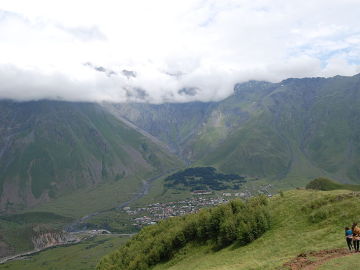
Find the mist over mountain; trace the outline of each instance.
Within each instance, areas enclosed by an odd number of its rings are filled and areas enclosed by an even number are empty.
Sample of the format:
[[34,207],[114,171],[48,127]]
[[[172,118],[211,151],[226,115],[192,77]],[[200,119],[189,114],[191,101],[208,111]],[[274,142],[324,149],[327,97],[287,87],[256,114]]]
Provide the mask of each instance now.
[[95,1],[91,2],[80,0],[69,9],[62,0],[54,3],[38,0],[33,5],[21,0],[5,2],[0,9],[0,35],[3,41],[0,45],[0,98],[24,101],[47,99],[69,101],[102,102],[139,102],[156,104],[172,102],[219,101],[231,95],[234,84],[251,80],[278,82],[290,77],[330,77],[336,75],[350,76],[360,72],[359,56],[359,32],[358,15],[360,11],[359,3],[354,0],[319,0],[311,5],[305,5],[299,0],[294,1],[290,4],[284,0],[272,2],[263,1],[211,0],[188,0],[169,2],[158,0],[149,2],[144,0],[122,1],[109,0],[107,6]]

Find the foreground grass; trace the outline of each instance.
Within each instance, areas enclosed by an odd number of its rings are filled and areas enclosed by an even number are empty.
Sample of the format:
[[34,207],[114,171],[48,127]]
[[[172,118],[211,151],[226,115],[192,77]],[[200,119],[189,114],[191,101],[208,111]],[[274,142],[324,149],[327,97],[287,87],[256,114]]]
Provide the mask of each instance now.
[[337,258],[329,261],[325,263],[318,268],[318,270],[352,270],[357,269],[360,259],[360,254],[355,254],[350,256],[339,258]]
[[129,238],[126,236],[120,236],[108,235],[110,236],[101,235],[75,245],[52,248],[34,255],[25,260],[13,261],[0,265],[0,269],[15,270],[62,270],[66,269],[73,270],[94,270],[99,259],[106,254],[112,251],[124,243]]
[[[360,221],[360,197],[354,196],[347,197],[341,195],[353,193],[346,191],[333,191],[329,192],[300,190],[286,192],[284,197],[277,196],[270,201],[273,222],[272,229],[264,234],[261,238],[246,246],[241,247],[236,244],[216,252],[210,246],[187,246],[172,260],[156,266],[155,270],[169,269],[173,270],[204,269],[230,270],[235,269],[257,270],[274,269],[286,269],[282,265],[300,253],[304,252],[343,247],[345,246],[343,231],[344,226],[349,225],[355,220]],[[335,200],[329,202],[329,198]]]

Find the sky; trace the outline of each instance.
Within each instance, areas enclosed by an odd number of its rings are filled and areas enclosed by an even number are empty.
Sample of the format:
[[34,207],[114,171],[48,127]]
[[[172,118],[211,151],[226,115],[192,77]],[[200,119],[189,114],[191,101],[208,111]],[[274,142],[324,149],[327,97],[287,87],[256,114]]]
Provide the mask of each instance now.
[[360,72],[360,0],[316,0],[312,1],[296,0],[106,0],[99,1],[69,0],[0,0],[0,99],[13,99],[21,101],[45,99],[100,102],[148,102],[153,103],[221,100],[233,93],[234,84],[251,80],[262,80],[277,82],[290,77],[328,77],[338,75],[350,76]]

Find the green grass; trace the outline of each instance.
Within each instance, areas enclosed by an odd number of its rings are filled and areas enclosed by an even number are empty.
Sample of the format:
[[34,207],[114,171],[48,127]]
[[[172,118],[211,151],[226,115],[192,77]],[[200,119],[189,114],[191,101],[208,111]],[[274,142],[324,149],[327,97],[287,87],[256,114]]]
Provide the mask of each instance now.
[[360,254],[356,254],[345,257],[337,258],[329,261],[320,266],[319,267],[317,270],[354,270],[359,264],[360,258]]
[[20,225],[21,224],[31,224],[50,223],[57,223],[61,224],[72,221],[71,220],[71,218],[67,218],[63,216],[57,215],[53,213],[45,212],[29,212],[29,213],[6,215],[0,216],[0,221],[6,221],[16,223]]
[[192,197],[192,195],[190,191],[186,190],[170,189],[164,186],[165,182],[165,178],[170,175],[172,174],[170,172],[169,174],[155,180],[152,184],[150,188],[149,193],[135,202],[130,205],[131,206],[138,207],[142,207],[152,203],[165,202],[178,201],[186,199]]
[[147,179],[151,175],[145,175],[142,177],[130,177],[124,178],[118,181],[114,181],[100,184],[98,186],[91,188],[85,188],[81,190],[74,191],[73,193],[62,196],[49,202],[28,210],[26,211],[43,211],[55,213],[61,215],[78,218],[93,212],[110,209],[132,198],[137,191],[141,188],[143,179]]
[[263,114],[234,132],[216,149],[201,161],[199,163],[213,165],[225,173],[236,173],[243,175],[273,178],[278,176],[284,174],[291,158],[288,148],[283,139],[271,125],[271,120],[268,115]]
[[91,224],[88,228],[98,228],[107,229],[114,233],[120,233],[124,234],[131,233],[135,233],[139,231],[137,227],[133,225],[134,221],[133,222],[133,217],[129,215],[123,211],[114,210],[110,210],[99,214],[87,220],[86,223]]
[[[360,221],[360,198],[347,191],[334,191],[328,192],[318,191],[298,190],[286,192],[284,197],[277,196],[270,200],[270,206],[273,218],[272,229],[264,234],[261,238],[246,246],[241,247],[236,244],[215,252],[208,246],[198,246],[188,245],[172,260],[156,266],[155,270],[169,269],[174,270],[185,270],[192,269],[196,270],[215,269],[223,270],[238,269],[254,270],[281,269],[283,264],[303,252],[334,248],[345,247],[343,227],[348,226],[355,220]],[[316,204],[316,208],[312,208]]]
[[32,256],[25,260],[15,261],[0,265],[0,269],[15,270],[62,270],[66,269],[73,270],[94,270],[99,259],[104,255],[112,251],[116,248],[124,243],[128,240],[128,236],[120,236],[108,235],[110,236],[101,235],[74,245],[54,248],[49,249]]

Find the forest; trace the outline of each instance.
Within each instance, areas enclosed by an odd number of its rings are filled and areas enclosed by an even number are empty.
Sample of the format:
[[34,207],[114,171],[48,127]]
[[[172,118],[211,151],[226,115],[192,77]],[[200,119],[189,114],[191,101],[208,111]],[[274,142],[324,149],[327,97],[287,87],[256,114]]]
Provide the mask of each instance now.
[[225,174],[218,172],[215,168],[211,167],[193,167],[180,171],[169,176],[165,180],[165,186],[168,188],[186,189],[195,190],[222,190],[231,189],[238,190],[242,184],[246,182],[245,177],[237,174]]

